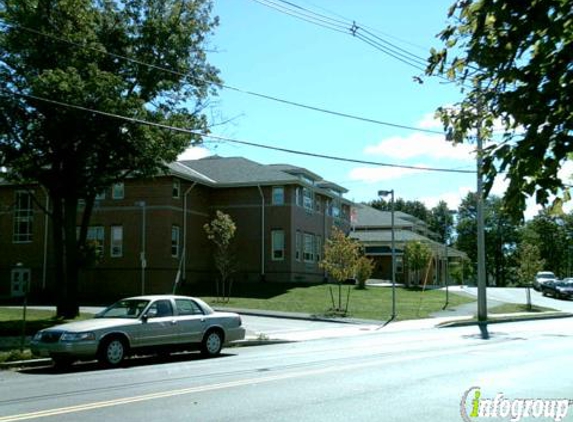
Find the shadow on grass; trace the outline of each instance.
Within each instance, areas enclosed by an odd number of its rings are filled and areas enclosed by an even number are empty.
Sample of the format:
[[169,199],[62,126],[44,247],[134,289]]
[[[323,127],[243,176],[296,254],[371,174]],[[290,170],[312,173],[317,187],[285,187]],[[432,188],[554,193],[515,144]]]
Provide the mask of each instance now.
[[[307,288],[319,285],[324,283],[306,283],[274,282],[266,281],[268,282],[235,282],[232,287],[231,296],[233,298],[266,299],[270,299],[282,295],[295,288]],[[215,284],[211,284],[201,283],[203,284],[190,285],[185,289],[185,293],[194,296],[216,296]]]

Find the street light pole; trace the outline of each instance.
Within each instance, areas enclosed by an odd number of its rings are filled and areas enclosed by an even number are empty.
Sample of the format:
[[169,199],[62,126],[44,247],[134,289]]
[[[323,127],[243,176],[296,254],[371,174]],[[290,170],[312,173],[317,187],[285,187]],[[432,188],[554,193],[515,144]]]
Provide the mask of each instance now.
[[485,252],[484,219],[483,210],[483,161],[483,143],[480,131],[481,127],[477,127],[477,132],[477,217],[477,252],[478,300],[478,311],[477,316],[479,322],[487,322],[487,317],[486,281]]
[[395,286],[396,282],[395,277],[395,225],[394,217],[395,212],[395,206],[394,189],[390,190],[382,190],[378,192],[378,196],[384,196],[391,195],[391,270],[392,292],[392,309],[391,320],[394,320],[396,316],[396,295]]

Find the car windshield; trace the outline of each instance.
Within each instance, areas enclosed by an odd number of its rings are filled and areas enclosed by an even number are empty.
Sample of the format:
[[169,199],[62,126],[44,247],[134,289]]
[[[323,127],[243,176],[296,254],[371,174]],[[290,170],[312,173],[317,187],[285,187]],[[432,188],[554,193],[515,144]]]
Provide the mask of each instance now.
[[539,273],[537,276],[538,279],[554,279],[555,277],[556,276],[552,273]]
[[556,286],[563,287],[571,287],[571,283],[567,281],[559,281],[555,283]]
[[107,308],[95,316],[98,318],[139,318],[143,311],[147,306],[149,304],[149,300],[130,299],[132,300],[122,300],[114,304]]

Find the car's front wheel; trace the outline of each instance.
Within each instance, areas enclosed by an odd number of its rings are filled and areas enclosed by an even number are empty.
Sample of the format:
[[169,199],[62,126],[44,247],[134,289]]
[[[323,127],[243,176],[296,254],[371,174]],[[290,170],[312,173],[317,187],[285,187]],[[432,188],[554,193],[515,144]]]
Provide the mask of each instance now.
[[127,345],[125,340],[120,337],[114,337],[105,338],[100,346],[98,357],[99,362],[105,365],[113,367],[118,366],[122,363],[127,354]]
[[222,348],[223,344],[223,334],[218,330],[211,330],[206,333],[203,339],[201,347],[201,351],[204,356],[210,357],[215,356],[219,354]]

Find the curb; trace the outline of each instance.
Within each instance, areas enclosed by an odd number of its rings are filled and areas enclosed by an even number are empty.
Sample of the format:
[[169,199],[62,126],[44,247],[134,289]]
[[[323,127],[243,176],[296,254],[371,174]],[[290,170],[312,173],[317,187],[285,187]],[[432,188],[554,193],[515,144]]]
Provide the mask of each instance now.
[[572,318],[573,314],[569,313],[551,313],[553,314],[538,315],[534,316],[516,317],[509,317],[505,319],[489,319],[486,321],[482,322],[471,320],[473,321],[458,321],[444,322],[436,325],[435,328],[450,328],[485,325],[506,323],[521,322],[534,321],[538,320]]
[[274,311],[270,311],[251,309],[217,307],[215,307],[214,310],[221,312],[233,312],[241,315],[256,316],[274,318],[297,320],[301,320],[321,322],[326,322],[342,324],[379,324],[386,321],[347,318],[337,317],[330,317],[310,314],[286,312]]

